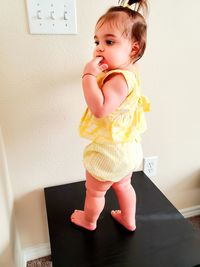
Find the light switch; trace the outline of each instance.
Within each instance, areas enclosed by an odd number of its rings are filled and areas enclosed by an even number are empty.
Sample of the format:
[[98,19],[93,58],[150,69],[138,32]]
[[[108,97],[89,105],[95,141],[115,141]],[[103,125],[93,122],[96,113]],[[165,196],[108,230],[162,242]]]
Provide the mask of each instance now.
[[77,34],[77,27],[76,8],[76,4],[75,0],[27,0],[27,7],[30,33],[33,34]]

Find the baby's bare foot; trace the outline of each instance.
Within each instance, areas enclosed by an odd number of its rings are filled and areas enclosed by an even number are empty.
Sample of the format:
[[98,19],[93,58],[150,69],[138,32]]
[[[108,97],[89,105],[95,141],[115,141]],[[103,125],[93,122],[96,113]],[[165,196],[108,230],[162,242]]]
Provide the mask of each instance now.
[[112,217],[127,229],[130,231],[132,231],[136,230],[135,222],[133,223],[126,222],[128,221],[124,219],[121,213],[121,210],[115,210],[111,211],[111,213]]
[[75,224],[88,230],[95,230],[96,228],[96,223],[92,223],[87,221],[85,218],[85,216],[84,211],[79,210],[75,210],[73,214],[71,216],[71,222]]

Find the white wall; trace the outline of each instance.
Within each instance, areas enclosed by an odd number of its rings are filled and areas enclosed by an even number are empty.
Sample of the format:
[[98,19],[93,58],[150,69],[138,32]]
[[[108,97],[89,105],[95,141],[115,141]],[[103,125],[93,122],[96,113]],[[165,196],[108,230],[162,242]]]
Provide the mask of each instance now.
[[[93,46],[93,30],[96,20],[109,6],[118,2],[114,0],[83,1],[77,0],[78,35],[69,36],[65,35],[29,35],[28,30],[25,2],[21,0],[15,1],[8,0],[1,3],[0,16],[0,56],[1,60],[0,71],[0,121],[2,128],[7,155],[9,172],[13,193],[16,222],[19,233],[22,249],[49,242],[44,201],[43,188],[47,186],[67,183],[84,179],[84,170],[82,164],[82,151],[86,142],[78,137],[78,126],[80,118],[85,106],[81,86],[81,74],[85,62],[90,59]],[[147,116],[149,128],[143,138],[145,156],[158,155],[159,159],[159,165],[158,174],[153,180],[178,209],[200,205],[200,161],[199,150],[200,146],[199,105],[200,95],[198,73],[200,38],[198,33],[200,2],[195,0],[188,7],[188,1],[184,0],[171,1],[151,0],[150,4],[148,48],[144,57],[141,61],[143,92],[151,98],[152,110]]]
[[158,174],[154,181],[174,204],[178,209],[200,204],[200,142],[199,138],[200,134],[200,126],[199,122],[200,108],[199,102],[200,94],[199,69],[200,53],[199,49],[200,45],[199,25],[200,19],[198,12],[200,6],[200,2],[196,0],[189,4],[187,0],[167,1],[153,0],[150,7],[149,30],[149,35],[147,52],[143,62],[143,85],[151,100],[152,106],[152,110],[148,117],[149,129],[144,138],[144,150],[146,155],[150,155],[154,154],[159,156],[159,169]]

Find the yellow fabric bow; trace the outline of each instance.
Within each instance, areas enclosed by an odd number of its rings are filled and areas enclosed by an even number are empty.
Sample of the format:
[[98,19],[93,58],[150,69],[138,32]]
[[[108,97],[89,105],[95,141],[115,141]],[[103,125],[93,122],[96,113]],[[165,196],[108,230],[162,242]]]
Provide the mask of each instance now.
[[128,3],[129,1],[122,0],[124,1],[119,1],[119,3],[121,6],[125,8],[126,7],[131,8],[131,7]]
[[124,7],[130,8],[132,7],[128,4],[124,4],[123,7],[126,8]]

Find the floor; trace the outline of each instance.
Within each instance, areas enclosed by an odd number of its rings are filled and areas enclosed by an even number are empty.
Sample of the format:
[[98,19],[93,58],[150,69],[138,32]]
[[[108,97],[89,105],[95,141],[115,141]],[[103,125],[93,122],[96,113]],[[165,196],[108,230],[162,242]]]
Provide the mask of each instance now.
[[46,256],[48,257],[45,257],[38,259],[30,261],[27,263],[27,267],[52,267],[51,256]]
[[[45,257],[38,259],[30,261],[27,263],[27,267],[52,267],[51,256],[46,256],[48,257]],[[194,227],[199,229],[200,231],[200,215],[198,216],[189,218],[188,220],[192,223]]]
[[192,223],[194,227],[200,229],[200,215],[198,216],[189,218],[190,222],[192,222]]

